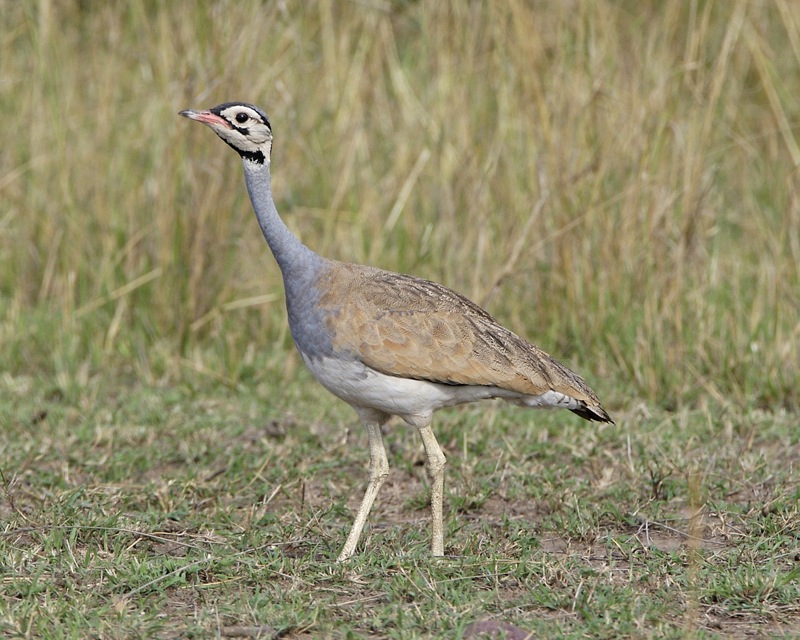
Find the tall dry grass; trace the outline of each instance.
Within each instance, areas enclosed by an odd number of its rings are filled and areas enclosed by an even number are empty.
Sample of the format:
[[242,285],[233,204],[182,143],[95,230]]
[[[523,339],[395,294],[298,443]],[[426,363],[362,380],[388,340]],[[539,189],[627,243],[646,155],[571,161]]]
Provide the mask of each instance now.
[[231,382],[295,366],[283,318],[280,277],[253,222],[236,157],[209,133],[177,118],[176,111],[240,98],[260,104],[270,113],[276,136],[272,175],[279,209],[307,243],[327,255],[435,278],[486,304],[500,320],[582,370],[613,407],[631,406],[640,400],[674,406],[708,401],[797,408],[800,403],[800,217],[797,127],[800,87],[800,15],[788,0],[772,2],[459,2],[301,2],[93,3],[0,1],[3,25],[0,58],[3,151],[0,155],[0,237],[3,367],[14,374],[52,376],[60,384],[125,373],[150,381],[179,379],[187,366]]

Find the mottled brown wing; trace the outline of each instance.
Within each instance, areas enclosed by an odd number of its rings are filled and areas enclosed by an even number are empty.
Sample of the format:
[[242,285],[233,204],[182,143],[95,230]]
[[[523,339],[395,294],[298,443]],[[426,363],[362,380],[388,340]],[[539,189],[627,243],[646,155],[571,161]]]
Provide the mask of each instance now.
[[343,265],[329,276],[325,290],[330,292],[321,305],[329,311],[329,324],[335,348],[351,350],[367,365],[385,374],[452,384],[495,386],[526,394],[537,395],[553,389],[594,405],[596,397],[581,378],[536,347],[500,325],[487,313],[469,300],[447,288],[432,282],[357,265]]

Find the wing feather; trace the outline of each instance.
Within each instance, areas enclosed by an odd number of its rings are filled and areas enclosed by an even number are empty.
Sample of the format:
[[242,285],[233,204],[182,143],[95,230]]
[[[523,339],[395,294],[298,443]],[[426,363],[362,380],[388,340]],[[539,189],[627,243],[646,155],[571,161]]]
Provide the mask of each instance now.
[[336,350],[349,352],[372,368],[384,374],[448,384],[492,386],[534,396],[553,390],[567,395],[604,413],[596,396],[580,377],[543,351],[502,326],[485,311],[463,296],[434,282],[359,265],[336,263],[323,277],[327,281],[319,289],[327,292],[321,299]]

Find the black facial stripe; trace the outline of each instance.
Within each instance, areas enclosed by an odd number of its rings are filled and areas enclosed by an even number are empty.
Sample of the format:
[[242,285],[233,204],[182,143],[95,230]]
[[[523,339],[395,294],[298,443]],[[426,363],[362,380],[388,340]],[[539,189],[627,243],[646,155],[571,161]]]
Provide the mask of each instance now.
[[258,164],[263,164],[265,161],[265,156],[263,152],[259,150],[253,151],[243,150],[233,144],[220,136],[222,140],[238,153],[243,158]]

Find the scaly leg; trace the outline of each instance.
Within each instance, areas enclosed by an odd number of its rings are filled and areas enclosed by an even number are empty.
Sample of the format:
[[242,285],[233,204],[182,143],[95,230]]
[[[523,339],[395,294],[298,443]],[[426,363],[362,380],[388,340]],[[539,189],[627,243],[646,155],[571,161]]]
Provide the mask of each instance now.
[[389,417],[378,412],[358,411],[360,416],[364,422],[368,433],[370,453],[369,472],[369,479],[367,487],[356,517],[346,541],[336,561],[341,563],[352,556],[375,499],[388,474],[389,467],[381,433],[381,426]]
[[430,427],[425,425],[419,429],[427,459],[426,464],[426,469],[431,485],[432,541],[432,556],[443,556],[443,494],[444,468],[446,459]]

